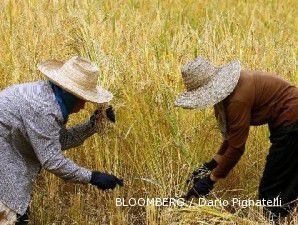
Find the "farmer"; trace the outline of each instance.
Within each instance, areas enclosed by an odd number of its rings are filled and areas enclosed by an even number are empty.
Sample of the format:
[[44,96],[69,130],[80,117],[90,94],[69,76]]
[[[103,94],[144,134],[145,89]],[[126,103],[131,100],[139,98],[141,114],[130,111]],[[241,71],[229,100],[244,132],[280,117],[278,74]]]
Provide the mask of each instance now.
[[[298,196],[298,175],[297,171],[298,165],[298,88],[274,74],[263,72],[241,70],[240,61],[235,61],[220,67],[216,67],[202,57],[198,57],[184,66],[182,70],[182,75],[187,91],[182,93],[177,99],[174,105],[189,109],[201,109],[214,105],[215,116],[224,140],[219,150],[212,160],[193,172],[192,179],[193,185],[186,197],[208,195],[218,180],[226,177],[237,163],[244,152],[250,126],[256,126],[265,124],[269,125],[271,146],[267,157],[264,171],[259,188],[259,199],[267,201],[279,197],[283,207],[265,207],[266,215],[273,219],[286,216],[295,205],[295,201]],[[202,177],[202,173],[207,170],[206,175]]]
[[[38,68],[49,80],[11,86],[0,92],[0,192],[0,224],[14,224],[17,219],[17,214],[20,216],[24,215],[30,201],[33,182],[42,168],[67,181],[94,185],[98,188],[103,190],[115,188],[117,184],[123,186],[123,181],[115,176],[97,171],[93,171],[79,166],[63,155],[63,150],[76,147],[82,144],[87,138],[96,133],[99,115],[97,110],[85,123],[66,129],[66,123],[70,114],[78,112],[84,108],[85,102],[102,103],[108,103],[114,95],[97,85],[98,75],[98,68],[88,60],[76,56],[64,63],[56,60],[49,60],[39,64]],[[115,116],[111,107],[104,111],[105,117],[115,123]]]

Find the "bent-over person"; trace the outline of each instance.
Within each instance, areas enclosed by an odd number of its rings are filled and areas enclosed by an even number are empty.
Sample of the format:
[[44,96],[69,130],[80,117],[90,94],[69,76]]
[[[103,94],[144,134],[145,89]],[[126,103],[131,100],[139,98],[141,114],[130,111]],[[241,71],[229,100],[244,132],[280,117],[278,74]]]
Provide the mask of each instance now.
[[[98,75],[98,70],[95,64],[86,59],[76,56],[65,62],[54,60],[48,60],[39,64],[38,68],[49,80],[20,84],[11,86],[0,92],[0,208],[0,223],[5,225],[12,224],[26,224],[27,217],[26,213],[31,197],[32,185],[41,169],[44,169],[67,181],[86,184],[90,183],[101,189],[114,189],[117,184],[123,186],[123,181],[115,176],[97,171],[93,171],[78,165],[64,156],[62,151],[79,146],[89,137],[97,132],[99,113],[105,113],[108,120],[115,123],[115,115],[111,107],[101,112],[96,111],[86,122],[70,128],[66,128],[66,124],[69,114],[79,112],[84,106],[85,102],[91,102],[99,104],[109,103],[113,96],[110,92],[97,85]],[[21,218],[17,223],[17,215]]]
[[244,152],[250,126],[268,124],[270,132],[270,139],[271,143],[259,189],[259,199],[267,201],[273,200],[278,197],[282,204],[282,207],[265,207],[266,215],[275,220],[288,215],[295,205],[298,195],[298,175],[297,171],[298,165],[298,88],[275,74],[264,72],[241,70],[240,62],[236,60],[224,66],[216,67],[201,56],[183,66],[182,75],[187,91],[181,94],[175,102],[175,106],[191,109],[201,109],[214,105],[215,116],[223,137],[223,143],[214,158],[193,172],[192,177],[193,186],[189,191],[186,197],[207,195],[213,188],[217,180],[225,178],[237,163]]

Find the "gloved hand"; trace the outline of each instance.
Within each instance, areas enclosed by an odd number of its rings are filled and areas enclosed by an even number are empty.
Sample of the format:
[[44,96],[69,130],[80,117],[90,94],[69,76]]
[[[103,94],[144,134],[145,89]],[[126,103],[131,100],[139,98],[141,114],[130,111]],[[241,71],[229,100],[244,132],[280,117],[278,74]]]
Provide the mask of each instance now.
[[116,121],[116,117],[112,106],[109,106],[106,110],[106,114],[108,119],[112,122],[115,123]]
[[210,192],[214,187],[215,182],[210,179],[210,175],[209,175],[197,180],[194,184],[192,188],[190,189],[185,197],[186,200],[193,196],[198,197],[208,195]]
[[215,169],[218,164],[214,159],[209,160],[211,161],[205,163],[200,167],[194,170],[190,177],[186,182],[189,183],[193,181],[194,181],[194,183],[199,179],[211,173],[212,170]]
[[116,177],[116,176],[105,173],[104,173],[97,171],[93,171],[92,174],[90,183],[93,185],[98,186],[96,187],[102,190],[113,189],[115,188],[118,183],[119,186],[123,186],[124,185],[123,180]]
[[[110,106],[105,110],[106,112],[106,116],[110,121],[114,123],[116,122],[116,118],[113,107],[111,106]],[[98,110],[95,110],[93,114],[90,118],[90,121],[95,124],[97,119],[101,116],[100,115],[101,111],[97,109]]]

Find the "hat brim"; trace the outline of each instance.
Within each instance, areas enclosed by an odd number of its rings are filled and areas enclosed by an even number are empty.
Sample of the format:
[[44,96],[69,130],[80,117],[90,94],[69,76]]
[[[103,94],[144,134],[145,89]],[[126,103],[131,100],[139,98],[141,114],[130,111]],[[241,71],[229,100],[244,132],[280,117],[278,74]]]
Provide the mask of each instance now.
[[232,62],[219,68],[215,76],[208,83],[201,87],[195,90],[191,91],[187,91],[179,95],[175,102],[175,106],[190,109],[202,109],[216,104],[225,99],[228,95],[232,93],[238,82],[240,76],[241,66],[239,59]]
[[85,90],[80,86],[71,80],[66,78],[59,73],[60,68],[63,66],[64,62],[56,60],[48,60],[41,63],[37,66],[39,71],[45,75],[49,80],[59,86],[63,89],[73,94],[79,98],[84,100],[87,101],[95,103],[104,103],[108,102],[113,99],[113,94],[110,92],[104,89],[100,86],[98,86],[94,89],[90,90]]

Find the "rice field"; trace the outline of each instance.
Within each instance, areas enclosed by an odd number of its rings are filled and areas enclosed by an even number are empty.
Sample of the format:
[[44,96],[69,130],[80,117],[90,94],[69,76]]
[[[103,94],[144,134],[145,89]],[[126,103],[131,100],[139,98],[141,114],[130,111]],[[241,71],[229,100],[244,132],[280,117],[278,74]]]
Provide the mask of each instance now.
[[[92,186],[67,183],[43,170],[35,185],[31,207],[30,224],[42,225],[51,224],[146,224],[150,225],[165,224],[269,224],[262,215],[260,208],[254,207],[152,207],[116,207],[115,197],[128,198],[178,197],[186,191],[185,182],[190,172],[215,154],[221,142],[221,138],[211,108],[202,111],[186,110],[174,107],[173,102],[178,94],[184,89],[180,72],[181,65],[199,55],[204,56],[218,65],[224,64],[234,59],[240,59],[243,69],[273,71],[297,85],[298,81],[297,65],[298,21],[297,9],[298,3],[294,0],[228,0],[224,1],[214,0],[55,0],[1,0],[0,5],[0,89],[13,84],[45,79],[37,70],[36,63],[51,58],[66,60],[74,54],[89,58],[99,65],[101,72],[99,81],[116,95],[111,103],[116,110],[117,120],[116,125],[105,135],[95,135],[88,139],[81,147],[67,151],[66,155],[81,165],[94,170],[107,171],[123,178],[126,186],[110,192],[102,192]],[[251,128],[244,156],[226,180],[219,181],[209,199],[219,198],[228,199],[235,197],[256,199],[259,181],[262,173],[269,144],[267,127]],[[73,125],[88,119],[95,107],[89,103],[83,111],[70,117],[69,126]],[[296,212],[290,219],[292,224],[298,224],[298,216]]]

